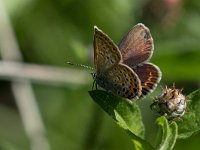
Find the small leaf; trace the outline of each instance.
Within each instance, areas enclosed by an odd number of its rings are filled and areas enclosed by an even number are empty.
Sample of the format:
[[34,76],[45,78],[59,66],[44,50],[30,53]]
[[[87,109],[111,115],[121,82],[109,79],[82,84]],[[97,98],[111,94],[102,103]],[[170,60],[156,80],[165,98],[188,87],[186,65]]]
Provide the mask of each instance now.
[[159,150],[172,150],[175,144],[177,138],[178,132],[178,127],[177,125],[173,120],[169,126],[167,119],[164,117],[160,117],[156,120],[156,124],[161,127],[161,129],[158,135],[158,139],[156,149]]
[[181,118],[180,117],[180,121],[176,121],[179,127],[178,133],[179,132],[178,138],[182,139],[190,137],[193,134],[199,131],[200,129],[200,89],[190,93],[187,97],[187,107],[185,115]]
[[171,131],[169,139],[168,138],[169,144],[169,149],[173,149],[174,146],[176,142],[176,140],[178,136],[178,124],[177,126],[176,122],[172,121],[170,125],[170,131]]
[[132,140],[132,141],[134,144],[134,146],[135,150],[155,150],[148,142],[137,136],[128,130],[126,132],[131,136]]
[[106,92],[101,90],[96,90],[92,91],[89,91],[90,96],[91,96],[96,103],[100,105],[102,109],[108,113],[117,123],[121,128],[122,128],[130,135],[135,146],[135,149],[139,150],[146,149],[153,149],[151,145],[143,139],[144,137],[144,124],[143,124],[140,111],[138,107],[135,103],[136,102],[130,102],[126,100],[116,96],[111,93]]

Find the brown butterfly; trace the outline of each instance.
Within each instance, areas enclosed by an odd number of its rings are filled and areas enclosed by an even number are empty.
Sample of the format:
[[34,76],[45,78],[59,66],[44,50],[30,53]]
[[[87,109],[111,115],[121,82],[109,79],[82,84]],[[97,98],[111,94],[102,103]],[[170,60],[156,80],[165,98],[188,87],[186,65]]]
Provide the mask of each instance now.
[[119,96],[130,99],[136,99],[145,95],[150,92],[154,90],[161,78],[161,73],[159,68],[153,64],[147,62],[151,57],[153,53],[153,41],[152,37],[148,28],[143,25],[144,24],[139,23],[130,30],[126,36],[122,40],[118,47],[106,34],[96,27],[94,27],[95,32],[94,35],[94,62],[96,69],[96,73],[94,73],[94,78],[97,84],[105,89],[105,90],[110,91]]

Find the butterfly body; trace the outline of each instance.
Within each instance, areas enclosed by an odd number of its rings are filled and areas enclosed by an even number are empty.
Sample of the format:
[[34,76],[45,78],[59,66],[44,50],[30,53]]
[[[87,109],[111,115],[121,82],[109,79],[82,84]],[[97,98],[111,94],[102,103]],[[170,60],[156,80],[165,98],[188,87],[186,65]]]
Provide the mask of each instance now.
[[105,89],[106,91],[110,91],[119,96],[130,99],[136,99],[144,95],[153,90],[156,86],[160,79],[161,74],[159,68],[150,63],[146,63],[146,60],[150,58],[152,54],[153,44],[153,40],[148,29],[142,24],[138,24],[123,38],[121,43],[120,43],[119,47],[104,33],[99,29],[95,26],[94,43],[94,61],[96,69],[96,73],[94,75],[94,79],[98,85]]

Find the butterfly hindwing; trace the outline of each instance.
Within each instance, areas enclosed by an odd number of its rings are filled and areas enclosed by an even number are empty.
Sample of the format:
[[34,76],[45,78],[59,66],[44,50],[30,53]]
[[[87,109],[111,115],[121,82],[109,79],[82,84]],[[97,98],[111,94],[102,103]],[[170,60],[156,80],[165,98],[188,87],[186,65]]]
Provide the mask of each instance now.
[[138,65],[132,68],[136,74],[137,74],[141,82],[142,89],[142,93],[141,96],[144,96],[148,94],[148,93],[153,91],[159,82],[161,78],[161,74],[160,70],[157,66],[150,63],[144,63],[139,65]]

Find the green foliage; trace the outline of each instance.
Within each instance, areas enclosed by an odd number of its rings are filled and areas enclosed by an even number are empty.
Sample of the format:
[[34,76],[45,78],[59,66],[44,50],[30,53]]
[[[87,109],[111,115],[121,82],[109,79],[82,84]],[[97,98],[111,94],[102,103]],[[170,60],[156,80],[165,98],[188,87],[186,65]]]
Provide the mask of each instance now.
[[[154,149],[144,138],[144,131],[145,131],[141,116],[140,110],[139,109],[135,102],[131,102],[118,97],[104,91],[99,90],[89,91],[90,95],[96,103],[100,105],[102,109],[106,112],[115,120],[117,124],[127,132],[130,136],[134,144],[135,149],[139,150],[146,149]],[[198,90],[187,96],[189,100],[187,104],[188,106],[187,113],[181,119],[177,120],[177,124],[175,121],[168,121],[164,116],[157,118],[156,123],[159,127],[159,131],[157,135],[157,140],[155,148],[157,150],[172,150],[176,142],[177,138],[186,138],[190,136],[200,130],[200,115],[199,111],[200,105],[200,90]]]
[[187,138],[191,136],[193,134],[199,131],[200,129],[200,90],[196,90],[187,96],[187,107],[185,115],[180,119],[177,123],[179,127],[178,133],[179,132],[178,138]]
[[156,121],[156,123],[159,127],[160,125],[161,130],[158,135],[158,141],[156,147],[157,150],[172,150],[175,144],[178,133],[178,127],[176,123],[174,122],[173,122],[169,124],[166,118],[164,117],[159,117]]
[[96,91],[90,91],[89,93],[95,102],[101,106],[104,111],[105,111],[116,121],[118,125],[126,131],[131,136],[132,140],[135,144],[136,149],[142,149],[146,148],[151,149],[153,148],[144,140],[143,141],[144,135],[144,125],[143,125],[141,116],[140,111],[137,105],[133,101],[132,103],[122,99],[110,93],[108,94],[107,92],[99,90],[94,90]]

